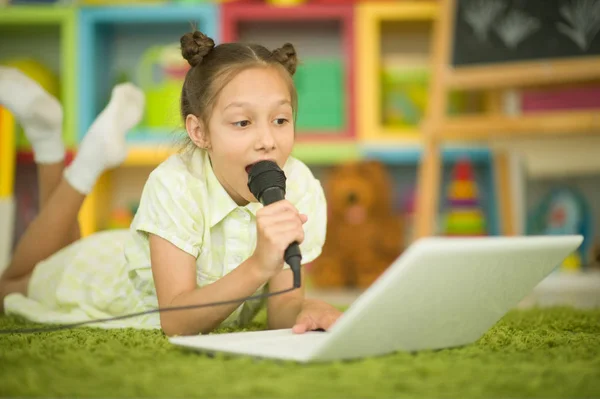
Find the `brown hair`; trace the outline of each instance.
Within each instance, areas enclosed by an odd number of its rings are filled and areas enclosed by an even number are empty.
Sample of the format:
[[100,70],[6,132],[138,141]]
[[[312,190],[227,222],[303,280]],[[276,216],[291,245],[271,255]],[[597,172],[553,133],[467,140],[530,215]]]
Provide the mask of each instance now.
[[239,73],[246,69],[254,67],[274,67],[281,71],[289,86],[294,119],[297,109],[297,94],[292,77],[296,70],[298,60],[296,52],[292,44],[286,43],[281,48],[271,51],[261,45],[240,43],[225,43],[215,46],[214,40],[199,31],[193,31],[182,36],[180,40],[182,56],[186,59],[191,66],[186,75],[181,94],[181,115],[184,122],[188,114],[192,114],[198,117],[207,127],[213,104],[225,85]]

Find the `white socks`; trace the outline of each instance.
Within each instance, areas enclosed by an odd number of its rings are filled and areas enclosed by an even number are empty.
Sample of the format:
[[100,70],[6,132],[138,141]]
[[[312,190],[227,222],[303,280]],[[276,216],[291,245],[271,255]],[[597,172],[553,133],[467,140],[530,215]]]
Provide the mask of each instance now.
[[[93,123],[84,137],[74,161],[66,168],[64,175],[69,184],[78,191],[84,194],[90,193],[100,175],[106,170],[117,166],[123,162],[127,154],[125,134],[141,120],[145,105],[145,99],[142,91],[130,83],[116,85],[112,91],[110,102]],[[49,94],[36,82],[15,68],[0,66],[0,104],[10,110],[21,125],[33,150],[35,162],[39,164],[59,163],[65,159],[65,150],[62,134],[63,111],[59,102]]]
[[62,133],[63,112],[60,103],[43,89],[39,84],[15,68],[0,66],[0,103],[10,111],[21,125],[27,138],[31,145],[36,163],[57,163],[63,161],[65,156],[65,151]]
[[127,149],[125,137],[126,133],[140,121],[143,115],[145,100],[143,92],[135,86],[129,83],[117,85],[113,89],[109,103],[92,124],[84,137],[74,160],[65,170],[64,176],[71,186],[83,194],[90,193],[97,180],[104,171],[117,166],[125,160],[127,153]]

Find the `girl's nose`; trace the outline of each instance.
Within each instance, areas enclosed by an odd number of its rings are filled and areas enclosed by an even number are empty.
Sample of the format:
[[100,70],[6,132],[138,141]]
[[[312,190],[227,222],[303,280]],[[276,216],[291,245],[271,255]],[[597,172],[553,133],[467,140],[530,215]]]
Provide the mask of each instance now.
[[272,133],[269,128],[265,127],[265,128],[260,129],[258,134],[257,143],[258,149],[263,150],[272,150],[275,146],[275,141]]

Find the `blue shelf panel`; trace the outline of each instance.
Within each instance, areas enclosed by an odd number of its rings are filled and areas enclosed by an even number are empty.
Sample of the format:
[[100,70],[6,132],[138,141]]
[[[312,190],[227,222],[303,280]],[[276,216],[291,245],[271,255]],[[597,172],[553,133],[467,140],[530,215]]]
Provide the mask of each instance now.
[[158,145],[162,146],[167,145],[178,145],[188,136],[185,130],[180,128],[164,129],[158,129],[139,127],[141,128],[134,128],[127,136],[127,141],[132,144],[147,145]]
[[[361,150],[362,155],[366,158],[372,158],[377,159],[387,164],[396,165],[413,165],[419,163],[422,153],[422,149],[418,147],[392,147],[364,146]],[[468,157],[474,163],[487,163],[491,162],[491,155],[489,149],[483,148],[469,147],[471,148],[447,148],[442,151],[443,163],[452,163],[463,157]]]
[[[77,136],[80,141],[93,121],[106,104],[113,86],[120,81],[127,80],[143,87],[141,80],[139,66],[143,56],[151,47],[171,45],[179,47],[179,37],[195,28],[201,30],[217,42],[220,40],[219,28],[220,10],[218,6],[211,4],[188,6],[171,5],[161,6],[115,7],[81,8],[78,29],[79,33],[78,64],[79,70],[77,86],[80,103],[80,114]],[[173,128],[166,127],[165,130],[174,130],[180,121],[176,120],[172,123]],[[178,101],[173,100],[173,106],[175,111]],[[168,114],[176,116],[177,112],[171,112]]]
[[95,23],[103,22],[108,23],[163,23],[189,21],[196,20],[206,20],[204,24],[210,20],[215,27],[218,23],[220,10],[218,6],[214,4],[190,5],[166,4],[164,5],[151,5],[129,6],[107,7],[82,7],[80,12],[84,13],[90,22]]

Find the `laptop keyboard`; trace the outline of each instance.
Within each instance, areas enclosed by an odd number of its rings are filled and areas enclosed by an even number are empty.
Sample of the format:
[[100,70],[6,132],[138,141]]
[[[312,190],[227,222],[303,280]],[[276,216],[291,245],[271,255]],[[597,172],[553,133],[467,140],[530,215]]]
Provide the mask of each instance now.
[[246,353],[304,353],[313,350],[318,344],[326,339],[329,334],[325,332],[309,332],[302,334],[295,334],[285,330],[276,330],[272,331],[249,332],[229,334],[218,334],[193,337],[186,337],[187,344],[196,345],[207,349],[218,350],[240,350]]

